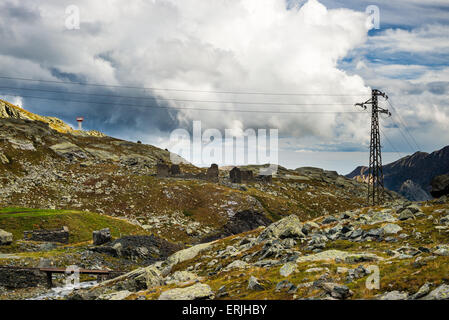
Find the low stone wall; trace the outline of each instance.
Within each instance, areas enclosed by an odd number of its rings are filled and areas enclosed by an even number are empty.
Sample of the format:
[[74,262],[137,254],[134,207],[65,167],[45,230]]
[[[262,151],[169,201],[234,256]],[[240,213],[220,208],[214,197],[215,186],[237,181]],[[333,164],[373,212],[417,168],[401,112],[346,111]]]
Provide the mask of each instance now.
[[24,231],[24,240],[34,241],[53,242],[68,244],[69,240],[69,231],[67,227],[64,227],[60,229],[46,230],[44,229],[40,230]]
[[10,289],[17,289],[24,288],[35,287],[39,285],[46,285],[47,281],[46,274],[37,270],[24,269],[16,268],[0,268],[0,286]]

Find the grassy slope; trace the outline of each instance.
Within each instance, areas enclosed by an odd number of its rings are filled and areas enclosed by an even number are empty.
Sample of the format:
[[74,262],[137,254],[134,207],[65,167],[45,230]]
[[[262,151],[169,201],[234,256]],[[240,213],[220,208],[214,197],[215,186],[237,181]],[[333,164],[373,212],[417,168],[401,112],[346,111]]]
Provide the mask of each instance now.
[[5,208],[0,210],[0,228],[12,233],[15,240],[23,239],[23,232],[27,230],[59,228],[66,225],[69,229],[70,235],[70,242],[74,243],[92,240],[92,231],[104,228],[109,227],[113,237],[120,237],[120,235],[145,234],[144,230],[123,220],[94,213],[70,210],[43,210],[19,208]]

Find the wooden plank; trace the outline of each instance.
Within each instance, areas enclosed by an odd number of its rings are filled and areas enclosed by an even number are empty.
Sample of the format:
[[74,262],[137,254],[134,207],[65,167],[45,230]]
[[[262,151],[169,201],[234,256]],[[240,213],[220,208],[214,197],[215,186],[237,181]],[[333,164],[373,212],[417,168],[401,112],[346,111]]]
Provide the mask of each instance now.
[[[77,271],[81,274],[109,274],[114,272],[115,271],[105,270],[94,270],[84,269],[80,269]],[[59,268],[39,268],[39,271],[43,272],[60,273],[66,273],[67,269]]]

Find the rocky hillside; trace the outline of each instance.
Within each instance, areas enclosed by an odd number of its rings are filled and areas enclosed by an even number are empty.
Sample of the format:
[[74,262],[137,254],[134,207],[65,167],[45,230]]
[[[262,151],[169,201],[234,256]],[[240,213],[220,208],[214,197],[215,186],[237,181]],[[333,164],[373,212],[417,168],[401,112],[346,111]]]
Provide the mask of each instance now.
[[268,226],[213,242],[201,244],[177,252],[164,260],[95,286],[87,290],[79,290],[71,294],[70,299],[127,299],[131,300],[216,299],[334,299],[355,299],[404,300],[409,299],[434,300],[449,299],[449,283],[447,277],[449,270],[449,204],[446,197],[437,201],[421,203],[397,201],[378,207],[352,210],[324,216],[303,223],[293,214]]
[[[75,134],[53,130],[50,123],[37,120],[22,119],[20,115],[0,120],[0,205],[4,207],[20,206],[28,208],[85,210],[123,218],[166,240],[177,243],[198,243],[253,229],[261,225],[265,225],[295,213],[302,221],[328,214],[364,206],[366,185],[321,169],[289,170],[281,168],[270,184],[255,181],[244,184],[231,184],[228,171],[221,171],[219,182],[214,182],[192,178],[163,178],[156,176],[156,163],[170,164],[170,153],[153,146],[125,141],[105,136],[101,137]],[[198,174],[207,170],[188,164],[181,164],[182,173]],[[392,199],[398,195],[391,194]]]
[[38,115],[30,112],[24,109],[10,103],[6,101],[0,99],[0,118],[9,119],[19,119],[37,121],[43,122],[48,124],[50,128],[59,132],[64,133],[70,133],[78,135],[97,136],[104,136],[102,133],[94,130],[88,131],[81,131],[75,130],[63,121],[57,118],[53,117],[47,117]]
[[[410,200],[415,201],[424,201],[432,198],[430,194],[431,184],[432,178],[449,172],[449,145],[447,147],[429,154],[422,152],[418,152],[412,155],[400,159],[392,163],[383,166],[385,187],[399,193]],[[367,181],[367,167],[357,167],[354,171],[345,176],[360,181]]]

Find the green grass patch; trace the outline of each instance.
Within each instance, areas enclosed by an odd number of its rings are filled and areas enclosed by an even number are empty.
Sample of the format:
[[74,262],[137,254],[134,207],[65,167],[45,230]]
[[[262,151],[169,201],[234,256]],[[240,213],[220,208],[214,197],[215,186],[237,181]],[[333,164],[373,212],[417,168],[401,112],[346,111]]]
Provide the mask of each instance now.
[[113,237],[118,237],[126,235],[146,234],[143,229],[124,220],[90,212],[67,210],[28,209],[24,208],[5,208],[0,210],[0,228],[12,233],[15,240],[23,239],[23,232],[28,230],[43,229],[53,229],[65,226],[69,228],[70,235],[69,242],[74,243],[88,241],[92,239],[92,232],[104,228],[110,228]]

